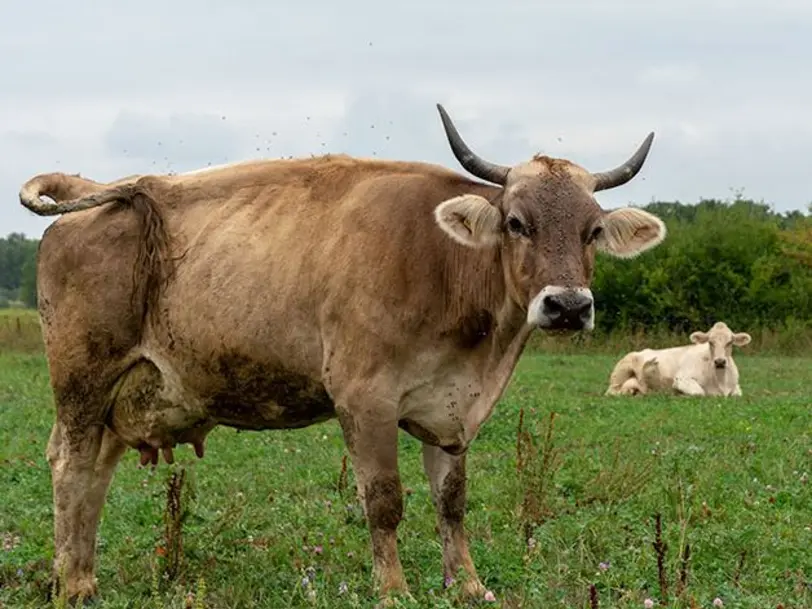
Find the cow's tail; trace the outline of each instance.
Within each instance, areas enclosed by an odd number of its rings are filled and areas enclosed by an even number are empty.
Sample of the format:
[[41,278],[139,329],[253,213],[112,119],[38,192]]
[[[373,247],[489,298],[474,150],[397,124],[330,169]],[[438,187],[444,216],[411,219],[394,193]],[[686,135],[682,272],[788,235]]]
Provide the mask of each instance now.
[[623,357],[615,366],[610,376],[609,385],[604,395],[635,395],[640,393],[644,393],[644,385],[640,381],[642,380],[637,377],[637,367],[638,353],[630,353]]
[[[159,179],[139,176],[130,176],[109,184],[103,184],[75,175],[52,173],[36,176],[24,184],[20,192],[20,203],[38,215],[47,216],[84,210],[107,204],[112,204],[123,209],[129,208],[136,214],[139,227],[139,245],[133,271],[133,305],[145,318],[148,313],[156,313],[162,285],[171,274],[170,242],[161,210],[152,193],[160,188]],[[54,199],[53,203],[42,201],[42,195]]]
[[[117,201],[124,201],[128,195],[127,191],[119,187],[134,183],[139,176],[132,176],[118,181],[112,184],[103,184],[80,176],[61,173],[49,173],[36,176],[26,182],[22,187],[19,194],[20,204],[40,216],[49,216],[78,211]],[[53,202],[43,201],[42,196],[50,198]]]

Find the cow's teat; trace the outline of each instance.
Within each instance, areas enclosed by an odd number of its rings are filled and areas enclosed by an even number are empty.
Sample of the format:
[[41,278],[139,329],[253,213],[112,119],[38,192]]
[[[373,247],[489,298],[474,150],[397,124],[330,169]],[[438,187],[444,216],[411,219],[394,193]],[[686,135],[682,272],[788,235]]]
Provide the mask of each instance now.
[[546,286],[533,298],[528,309],[527,323],[548,330],[555,330],[562,329],[591,331],[594,326],[594,302],[591,290],[587,288],[567,288],[559,286]]

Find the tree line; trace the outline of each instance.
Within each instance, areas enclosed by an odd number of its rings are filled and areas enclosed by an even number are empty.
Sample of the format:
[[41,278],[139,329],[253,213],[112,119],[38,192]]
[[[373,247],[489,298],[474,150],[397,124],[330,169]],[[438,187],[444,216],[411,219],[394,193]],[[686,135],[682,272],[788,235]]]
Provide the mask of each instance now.
[[[657,328],[682,333],[709,327],[714,321],[723,320],[734,329],[812,327],[812,216],[798,211],[778,213],[765,204],[737,196],[731,201],[707,199],[693,205],[676,202],[652,202],[642,208],[664,219],[669,235],[661,245],[631,260],[617,260],[599,253],[593,286],[596,300],[596,327],[607,332]],[[38,241],[13,232],[0,240],[0,306],[36,306],[36,256]]]
[[598,255],[593,286],[596,302],[596,326],[608,332],[656,328],[681,333],[707,328],[716,321],[723,320],[735,330],[806,328],[812,323],[812,216],[796,211],[785,213],[774,212],[768,205],[737,196],[733,201],[703,200],[693,206],[675,202],[653,202],[643,208],[666,222],[668,235],[662,244],[632,260],[620,260]]
[[12,233],[4,238],[0,238],[0,308],[6,308],[12,306],[36,307],[36,256],[39,240],[27,238],[23,233]]

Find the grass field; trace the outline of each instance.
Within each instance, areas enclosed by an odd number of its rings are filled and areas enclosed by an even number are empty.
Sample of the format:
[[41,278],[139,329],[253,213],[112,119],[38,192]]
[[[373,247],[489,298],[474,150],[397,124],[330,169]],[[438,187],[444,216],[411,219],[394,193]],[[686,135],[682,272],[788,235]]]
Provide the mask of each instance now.
[[[812,408],[812,359],[760,356],[737,352],[744,398],[734,399],[655,397],[628,399],[602,397],[615,355],[525,354],[508,391],[469,453],[468,532],[479,573],[502,607],[643,607],[646,598],[659,602],[665,587],[666,607],[712,607],[717,596],[728,607],[747,609],[812,607]],[[343,443],[335,421],[300,431],[247,433],[220,427],[211,434],[205,459],[197,460],[189,446],[178,449],[175,465],[139,470],[135,450],[125,456],[114,479],[100,530],[98,572],[101,595],[97,607],[150,607],[372,607],[369,539],[354,496],[352,471],[342,477]],[[39,607],[46,603],[48,562],[53,552],[50,474],[44,455],[53,415],[45,358],[39,353],[13,353],[4,348],[0,362],[0,608]],[[399,528],[401,557],[413,594],[421,607],[456,607],[455,588],[442,591],[441,551],[417,440],[401,434],[401,471],[407,491],[404,520]],[[174,579],[167,578],[177,534],[167,535],[164,518],[169,475],[184,471],[181,560]],[[662,518],[662,573],[655,545],[655,516]],[[589,599],[592,584],[598,605]]]

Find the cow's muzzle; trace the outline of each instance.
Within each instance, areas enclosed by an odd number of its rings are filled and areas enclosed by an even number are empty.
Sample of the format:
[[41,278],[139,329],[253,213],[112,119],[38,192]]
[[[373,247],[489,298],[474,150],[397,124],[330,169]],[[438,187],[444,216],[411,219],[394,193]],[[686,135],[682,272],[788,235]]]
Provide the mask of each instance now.
[[719,369],[723,369],[726,368],[727,362],[728,361],[724,358],[715,358],[714,360],[714,364],[715,368]]
[[591,331],[594,327],[594,302],[591,290],[587,288],[566,288],[559,286],[547,286],[531,301],[528,311],[528,323],[537,325],[540,329],[551,330],[584,330]]

